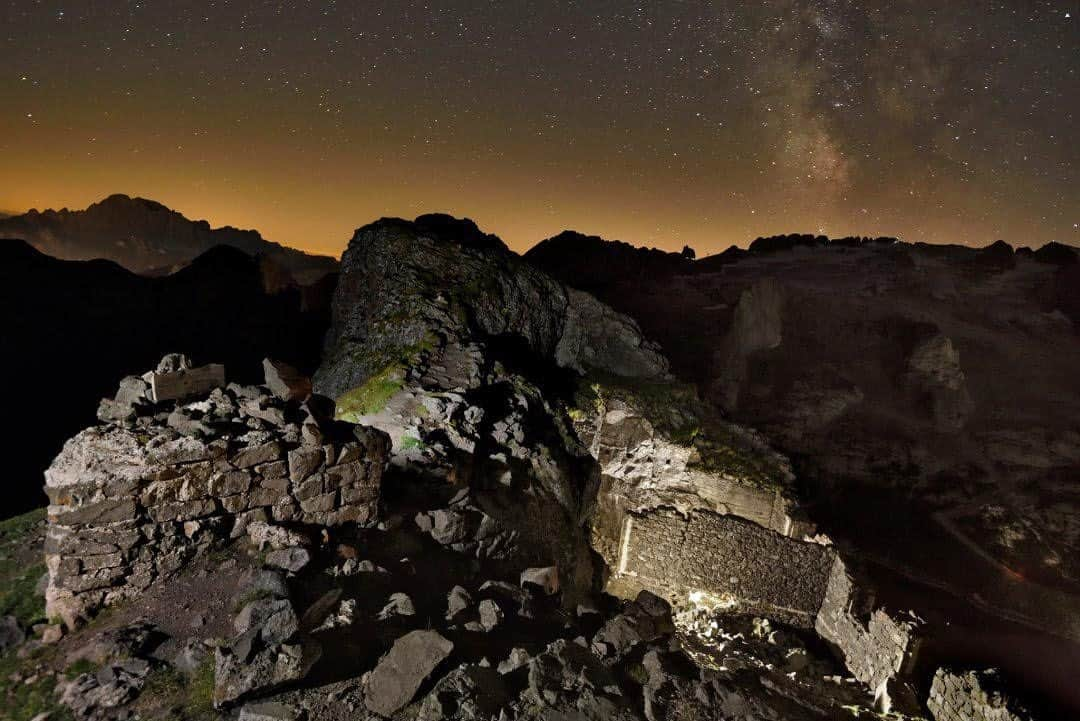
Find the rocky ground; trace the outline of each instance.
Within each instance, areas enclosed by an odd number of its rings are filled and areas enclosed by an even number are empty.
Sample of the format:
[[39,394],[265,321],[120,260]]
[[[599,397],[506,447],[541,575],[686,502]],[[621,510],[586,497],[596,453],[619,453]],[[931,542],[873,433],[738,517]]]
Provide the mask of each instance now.
[[[12,719],[236,719],[255,721],[362,719],[745,719],[953,718],[972,709],[995,721],[1030,718],[995,676],[962,668],[915,671],[919,614],[880,606],[861,566],[820,534],[801,499],[794,467],[760,432],[732,422],[670,371],[668,361],[630,318],[530,267],[469,221],[425,215],[415,221],[384,220],[358,230],[345,256],[324,360],[312,383],[286,365],[266,360],[262,385],[224,384],[219,368],[193,368],[184,356],[167,356],[154,372],[125,378],[115,396],[100,403],[98,424],[72,437],[47,473],[49,512],[10,520],[0,531],[3,548],[3,714]],[[948,345],[931,343],[923,354],[934,376]]]
[[[923,597],[949,595],[954,608],[978,608],[982,633],[993,633],[1001,645],[1011,644],[1011,623],[1021,623],[1041,645],[1051,636],[1070,641],[1072,659],[1080,648],[1077,560],[1080,500],[1077,496],[1080,340],[1076,311],[1078,257],[1075,249],[1053,243],[1036,251],[999,242],[982,249],[901,243],[891,239],[829,239],[798,235],[760,240],[747,251],[737,249],[697,261],[564,233],[525,254],[532,263],[633,317],[663,348],[678,376],[696,381],[711,403],[729,417],[761,430],[796,463],[804,504],[823,530],[846,551],[872,563],[893,580],[882,584],[882,594],[918,582]],[[1067,675],[1045,668],[1031,681],[1053,694],[1080,704]],[[1041,654],[1014,645],[1012,672],[1024,675]],[[884,599],[904,604],[903,593]]]

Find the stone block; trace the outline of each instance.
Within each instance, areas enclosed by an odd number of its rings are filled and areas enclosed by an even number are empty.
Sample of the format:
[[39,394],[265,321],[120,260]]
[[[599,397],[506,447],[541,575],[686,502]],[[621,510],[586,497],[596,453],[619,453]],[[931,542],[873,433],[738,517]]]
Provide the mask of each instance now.
[[170,400],[180,400],[209,393],[213,388],[225,387],[225,370],[222,364],[210,364],[205,366],[168,372],[151,372],[150,377],[150,395],[152,400],[157,403]]

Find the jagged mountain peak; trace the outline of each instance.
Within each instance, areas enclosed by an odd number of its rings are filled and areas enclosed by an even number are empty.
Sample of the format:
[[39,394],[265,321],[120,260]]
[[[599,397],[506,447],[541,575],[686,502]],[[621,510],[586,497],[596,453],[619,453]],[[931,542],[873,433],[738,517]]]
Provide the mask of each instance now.
[[290,272],[303,284],[308,284],[327,274],[336,271],[337,263],[333,258],[313,255],[266,240],[257,231],[239,229],[229,226],[213,229],[207,220],[193,220],[157,201],[114,193],[82,210],[33,210],[24,214],[0,219],[0,234],[23,239],[46,254],[66,260],[110,259],[137,273],[158,275],[172,271],[190,262],[202,253],[218,245],[232,246],[250,255],[263,255],[271,258]]

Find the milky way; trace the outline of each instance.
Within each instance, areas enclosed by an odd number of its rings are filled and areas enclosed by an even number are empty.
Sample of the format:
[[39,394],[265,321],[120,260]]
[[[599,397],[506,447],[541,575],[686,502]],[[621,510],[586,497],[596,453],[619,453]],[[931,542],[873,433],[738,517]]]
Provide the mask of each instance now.
[[982,245],[1000,237],[1020,246],[1055,240],[1080,244],[1080,143],[1076,141],[1080,56],[1077,3],[916,1],[616,2],[241,2],[17,2],[0,5],[0,210],[85,205],[115,191],[151,197],[195,217],[261,229],[268,238],[320,251],[339,252],[356,226],[378,217],[440,210],[470,216],[521,250],[565,227],[668,249],[691,243],[701,255],[772,233],[887,234],[914,240]]

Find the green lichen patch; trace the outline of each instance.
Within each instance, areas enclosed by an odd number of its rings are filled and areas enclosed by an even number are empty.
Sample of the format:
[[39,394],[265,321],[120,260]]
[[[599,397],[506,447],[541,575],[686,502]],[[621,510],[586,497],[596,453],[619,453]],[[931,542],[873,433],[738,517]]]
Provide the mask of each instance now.
[[337,399],[336,415],[339,420],[358,424],[361,417],[375,414],[383,410],[392,396],[404,388],[405,367],[398,364],[391,364],[378,373],[369,378],[363,385],[347,392]]
[[400,445],[402,450],[417,449],[423,450],[424,446],[423,441],[419,438],[407,435],[402,437]]
[[674,444],[693,447],[696,452],[690,465],[701,470],[734,478],[747,485],[767,489],[775,488],[783,483],[785,474],[772,454],[764,452],[742,437],[699,397],[695,385],[675,381],[629,378],[592,371],[581,380],[567,413],[576,424],[603,414],[618,402],[647,419],[659,436]]

